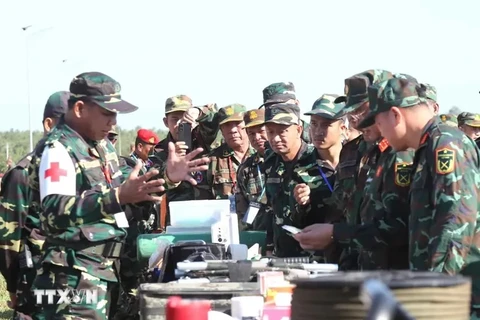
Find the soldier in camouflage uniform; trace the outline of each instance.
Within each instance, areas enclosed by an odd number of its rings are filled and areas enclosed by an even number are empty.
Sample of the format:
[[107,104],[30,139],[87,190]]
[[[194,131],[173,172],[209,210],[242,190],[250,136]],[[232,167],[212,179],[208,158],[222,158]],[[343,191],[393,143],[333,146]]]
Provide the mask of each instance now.
[[[163,120],[165,125],[169,130],[167,137],[158,143],[156,147],[157,152],[152,160],[155,162],[164,162],[168,156],[168,142],[178,142],[178,125],[182,122],[188,122],[192,124],[192,148],[203,148],[205,154],[209,152],[215,147],[219,146],[219,126],[216,103],[199,107],[193,107],[191,99],[187,96],[183,95],[179,95],[167,99],[165,106],[165,117]],[[177,188],[167,191],[166,196],[167,205],[166,224],[169,225],[168,202],[173,201],[198,200],[205,200],[212,199],[211,188],[207,181],[205,172],[196,172],[192,174],[198,184],[194,186],[186,182],[182,182]]]
[[244,115],[246,111],[245,105],[237,104],[232,104],[222,108],[218,112],[218,118],[221,131],[225,141],[223,144],[209,153],[210,161],[210,165],[207,173],[207,180],[214,198],[217,199],[226,199],[231,195],[236,194],[237,174],[238,167],[250,156],[254,154],[255,150],[251,146],[245,128]]
[[[289,103],[279,103],[267,106],[265,112],[265,121],[269,143],[273,151],[265,160],[265,173],[267,177],[266,190],[268,205],[272,207],[272,213],[269,217],[269,223],[267,227],[266,250],[279,257],[295,257],[308,255],[282,226],[289,225],[302,228],[315,223],[324,222],[326,213],[316,210],[325,206],[323,195],[330,192],[326,181],[333,175],[333,170],[328,170],[322,176],[317,163],[317,154],[315,148],[302,140],[302,126],[300,120],[300,110],[297,104]],[[294,189],[297,184],[303,184],[308,185],[310,192],[310,200],[299,205],[294,196]]]
[[[116,114],[136,111],[136,107],[121,99],[120,84],[108,76],[99,72],[83,73],[74,78],[70,85],[71,96],[66,114],[42,144],[36,148],[29,171],[29,187],[40,195],[40,202],[43,209],[40,213],[41,231],[45,236],[41,265],[32,288],[40,292],[46,289],[70,289],[70,303],[57,304],[59,297],[54,297],[54,304],[48,304],[45,295],[34,315],[34,319],[77,318],[98,319],[108,319],[111,285],[118,282],[115,265],[120,255],[128,223],[123,208],[124,204],[160,200],[154,194],[165,191],[163,185],[171,188],[178,185],[177,181],[187,178],[189,170],[204,170],[205,166],[197,164],[208,163],[208,159],[191,160],[201,149],[185,157],[178,157],[174,152],[168,159],[164,179],[151,179],[159,174],[155,169],[138,178],[141,165],[137,165],[128,178],[124,180],[115,150],[105,137],[116,122]],[[80,289],[96,290],[98,302],[92,305],[85,300],[78,302],[74,293]],[[169,150],[175,150],[172,143]],[[36,293],[38,299],[43,296]]]
[[[359,211],[365,185],[367,178],[365,174],[360,176],[362,167],[366,165],[368,169],[372,167],[371,159],[366,152],[372,147],[373,140],[369,143],[365,140],[364,136],[361,135],[356,138],[344,144],[340,157],[340,162],[337,168],[337,175],[334,190],[334,197],[337,204],[348,224],[355,225],[360,224],[360,216]],[[345,97],[339,97],[335,102],[346,101],[345,107],[340,113],[341,116],[346,115],[351,126],[356,129],[368,110],[368,95],[367,90],[368,86],[379,81],[394,76],[389,71],[375,69],[377,70],[368,70],[345,79]],[[347,241],[338,241],[346,248],[339,263],[339,267],[343,270],[354,270],[358,269],[358,250]]]
[[[260,108],[269,106],[270,105],[278,103],[290,103],[294,104],[299,105],[299,100],[297,100],[296,95],[294,84],[291,82],[280,82],[278,83],[274,83],[264,88],[263,93],[263,104]],[[307,143],[311,143],[311,140],[309,136],[309,124],[303,120],[300,120],[303,129],[302,134],[302,139]]]
[[[139,235],[149,233],[158,226],[158,222],[156,218],[155,205],[151,202],[146,202],[139,205],[126,205],[125,212],[129,216],[127,234],[123,252],[120,258],[120,268],[119,272],[120,280],[120,285],[117,290],[112,290],[112,307],[110,317],[115,320],[126,319],[132,320],[139,319],[139,302],[137,294],[137,289],[140,283],[147,282],[148,268],[148,261],[140,262],[137,257],[137,239]],[[136,148],[128,157],[119,156],[119,160],[124,160],[129,167],[130,173],[134,168],[139,160],[142,164],[140,175],[145,174],[153,164],[151,162],[148,157],[154,146],[160,142],[155,132],[145,129],[140,129],[137,133],[135,144]],[[113,305],[119,296],[117,307]]]
[[437,92],[436,87],[426,83],[424,85],[426,89],[425,97],[427,98],[426,102],[431,108],[433,113],[436,115],[439,113],[439,107],[440,109],[437,99]]
[[[0,219],[3,223],[0,229],[0,270],[6,281],[8,291],[10,295],[11,305],[14,310],[14,319],[31,319],[31,315],[35,309],[35,304],[31,289],[41,255],[41,249],[45,238],[40,231],[40,221],[39,217],[40,205],[39,194],[31,191],[28,186],[28,168],[32,159],[33,151],[19,161],[14,168],[6,173],[2,180],[0,214]],[[44,135],[50,132],[67,110],[67,102],[69,98],[69,92],[61,91],[55,93],[50,96],[45,106],[43,117]],[[29,251],[32,259],[27,255]]]
[[458,125],[457,116],[449,114],[442,114],[438,116],[440,121],[449,126],[452,127],[458,128]]
[[427,271],[444,272],[450,274],[461,274],[471,277],[473,286],[472,313],[471,319],[479,319],[480,315],[480,252],[479,248],[480,238],[479,228],[480,218],[480,155],[472,140],[459,130],[439,122],[425,101],[426,86],[404,79],[391,79],[385,84],[371,88],[371,96],[376,98],[375,103],[371,103],[370,117],[375,117],[375,121],[382,133],[396,150],[406,150],[410,148],[415,149],[415,159],[411,181],[409,202],[410,208],[409,231],[409,240],[410,250],[409,257],[410,269],[417,271]]
[[457,116],[458,126],[465,134],[466,135],[475,141],[480,139],[480,114],[476,114],[468,112],[462,112]]
[[237,171],[236,206],[236,210],[240,220],[245,220],[238,225],[244,230],[266,230],[265,217],[268,209],[265,191],[265,185],[266,179],[264,173],[264,168],[265,144],[267,140],[265,125],[265,109],[254,109],[245,113],[244,118],[245,127],[251,146],[257,151],[245,160],[239,167]]
[[[323,184],[318,187],[314,197],[319,199],[315,202],[319,205],[311,209],[318,215],[324,216],[323,222],[333,223],[340,215],[332,197],[336,168],[339,162],[342,145],[342,141],[346,131],[345,121],[345,117],[338,117],[339,113],[344,107],[344,103],[333,103],[339,95],[325,94],[314,102],[311,111],[304,114],[310,117],[310,136],[313,144],[316,150],[316,165],[322,179]],[[308,184],[300,183],[294,188],[294,193],[297,203],[301,206],[303,206],[312,200],[311,190]],[[327,262],[332,263],[337,263],[340,256],[341,248],[334,245],[327,248],[324,253]],[[324,201],[317,201],[321,199]]]

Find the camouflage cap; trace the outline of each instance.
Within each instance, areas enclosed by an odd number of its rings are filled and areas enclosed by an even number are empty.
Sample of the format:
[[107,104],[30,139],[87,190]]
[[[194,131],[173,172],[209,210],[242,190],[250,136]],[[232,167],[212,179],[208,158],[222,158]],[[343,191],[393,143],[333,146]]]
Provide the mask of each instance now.
[[473,127],[480,127],[480,114],[476,114],[468,112],[462,112],[457,116],[458,125],[467,125]]
[[342,116],[339,116],[340,112],[345,106],[343,102],[335,103],[335,101],[338,97],[338,95],[332,94],[324,94],[314,102],[313,106],[311,111],[304,113],[304,115],[316,115],[324,118],[333,120],[338,119]]
[[243,121],[244,119],[244,113],[246,112],[246,108],[244,105],[238,104],[232,104],[221,108],[218,112],[219,122],[219,126],[228,122],[239,121]]
[[70,97],[70,92],[66,91],[59,91],[54,93],[49,97],[45,106],[43,116],[43,121],[47,118],[59,118],[65,114],[68,108],[68,101]]
[[355,111],[357,109],[365,103],[368,102],[368,86],[387,80],[393,77],[392,73],[388,71],[380,69],[371,69],[355,75],[346,79],[345,80],[344,96],[337,98],[336,103],[345,101],[345,107],[342,111],[342,115]]
[[457,116],[450,114],[442,114],[438,116],[440,120],[441,121],[445,124],[452,127],[458,127],[458,125]]
[[245,128],[253,127],[256,126],[260,125],[264,125],[265,121],[265,109],[261,108],[263,109],[256,109],[247,111],[244,116]]
[[278,83],[274,83],[264,88],[263,93],[263,102],[264,102],[262,106],[274,103],[284,103],[290,100],[296,100],[295,89],[293,82],[280,82]]
[[298,105],[290,103],[280,103],[278,104],[273,104],[265,107],[265,123],[274,123],[284,125],[300,125],[300,109]]
[[71,95],[70,100],[77,101],[81,99],[85,99],[93,102],[99,106],[109,111],[116,113],[130,113],[135,111],[139,108],[131,104],[126,101],[121,99],[121,87],[119,83],[109,76],[99,72],[86,72],[88,73],[83,73],[75,77],[70,84],[70,91]]
[[418,82],[404,78],[400,78],[396,77],[373,85],[368,88],[369,106],[370,111],[366,117],[360,122],[359,127],[360,129],[368,127],[375,123],[375,116],[381,113],[389,110],[393,107],[407,108],[425,102],[425,98],[418,92],[425,92],[426,88],[424,85],[419,85]]
[[424,85],[426,89],[425,94],[425,98],[429,99],[435,102],[437,102],[437,91],[435,87],[429,84],[425,83]]
[[176,95],[178,96],[174,96],[167,99],[165,105],[165,114],[181,111],[182,113],[192,107],[192,99],[185,95]]

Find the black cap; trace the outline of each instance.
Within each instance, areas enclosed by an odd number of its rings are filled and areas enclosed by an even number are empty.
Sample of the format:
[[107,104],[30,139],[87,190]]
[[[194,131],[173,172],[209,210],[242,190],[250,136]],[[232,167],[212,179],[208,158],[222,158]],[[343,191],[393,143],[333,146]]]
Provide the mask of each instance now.
[[59,118],[65,114],[67,110],[68,106],[68,101],[70,97],[70,93],[67,91],[58,91],[49,97],[45,106],[43,116],[43,121],[47,118]]
[[119,83],[109,76],[99,72],[86,72],[88,73],[83,73],[75,77],[70,84],[71,99],[75,101],[85,98],[93,102],[104,109],[117,113],[129,113],[137,110],[139,108],[122,99],[120,94],[121,88]]

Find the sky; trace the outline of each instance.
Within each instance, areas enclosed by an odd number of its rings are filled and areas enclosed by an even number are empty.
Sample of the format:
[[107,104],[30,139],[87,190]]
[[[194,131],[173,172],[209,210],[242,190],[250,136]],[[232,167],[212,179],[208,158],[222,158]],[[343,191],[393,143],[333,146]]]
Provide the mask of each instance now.
[[[64,0],[2,0],[0,4],[0,92],[1,130],[28,130],[30,113],[33,130],[40,130],[44,105],[49,95],[57,90],[68,90],[70,81],[78,74],[89,71],[98,71],[109,75],[122,84],[122,98],[140,107],[135,113],[119,116],[117,122],[122,128],[147,127],[163,128],[164,105],[167,98],[179,94],[188,94],[196,105],[216,102],[220,108],[232,103],[242,103],[250,110],[262,104],[262,89],[273,82],[293,81],[303,112],[308,111],[316,99],[325,93],[343,94],[345,78],[365,70],[377,68],[412,75],[422,82],[434,85],[437,89],[441,111],[446,112],[454,105],[466,111],[479,112],[480,68],[479,58],[480,20],[480,0],[437,1],[421,0],[388,1],[374,0],[338,0],[334,1],[306,0],[287,1],[281,0],[177,0],[173,1],[89,0],[78,1]],[[25,32],[21,29],[30,26]]]

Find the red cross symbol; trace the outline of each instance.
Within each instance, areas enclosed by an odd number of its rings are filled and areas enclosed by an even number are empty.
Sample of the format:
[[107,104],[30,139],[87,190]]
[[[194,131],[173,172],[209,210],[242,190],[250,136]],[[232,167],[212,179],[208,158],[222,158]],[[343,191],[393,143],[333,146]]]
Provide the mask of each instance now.
[[59,162],[51,162],[50,167],[50,168],[45,171],[45,179],[49,177],[51,177],[51,182],[59,182],[61,176],[67,176],[67,171],[63,169],[60,169],[59,164]]

